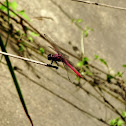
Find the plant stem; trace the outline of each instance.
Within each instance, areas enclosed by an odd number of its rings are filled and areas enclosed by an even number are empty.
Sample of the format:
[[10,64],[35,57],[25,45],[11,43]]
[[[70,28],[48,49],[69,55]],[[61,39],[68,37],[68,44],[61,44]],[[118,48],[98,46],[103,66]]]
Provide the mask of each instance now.
[[81,47],[82,57],[84,57],[84,34],[82,29],[81,31]]
[[[30,121],[32,126],[33,126],[33,123],[31,118],[29,114],[24,100],[20,87],[15,74],[10,60],[8,56],[6,55],[4,55],[5,58],[9,69],[14,82],[16,88],[21,102],[25,112],[27,116]],[[6,52],[6,50],[3,42],[1,36],[0,37],[0,45],[3,52]]]

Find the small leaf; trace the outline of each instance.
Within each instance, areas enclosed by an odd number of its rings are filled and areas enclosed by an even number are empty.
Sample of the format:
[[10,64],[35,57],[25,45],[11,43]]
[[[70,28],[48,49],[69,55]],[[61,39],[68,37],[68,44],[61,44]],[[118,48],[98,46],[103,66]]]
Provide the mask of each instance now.
[[[13,9],[11,10],[16,10],[18,5],[16,1],[12,1],[14,2],[8,2],[9,8]],[[1,5],[0,8],[1,10],[6,11],[7,9],[5,6]],[[5,0],[4,5],[8,6],[7,5],[7,2]]]
[[7,11],[7,8],[5,6],[1,5],[0,8],[0,10],[5,11]]
[[120,120],[117,122],[117,126],[121,126],[125,123],[121,120]]
[[78,19],[77,18],[76,23],[80,23],[84,21],[82,19]]
[[30,34],[35,37],[41,36],[40,35],[34,32],[31,32]]
[[122,77],[123,73],[124,72],[118,72],[114,75],[117,76]]
[[110,121],[110,126],[114,126],[116,122],[116,120],[114,119]]
[[90,28],[90,31],[94,31],[94,29],[92,28]]
[[95,55],[95,59],[98,59],[100,57],[97,55]]
[[112,81],[110,80],[114,78],[112,75],[108,74],[107,74],[107,82],[110,83]]
[[82,60],[84,66],[88,69],[89,69],[89,65],[88,64],[89,60],[88,57],[84,57]]
[[30,18],[26,15],[25,10],[22,10],[17,13],[23,16],[23,17],[29,21],[30,21]]
[[92,76],[94,74],[92,72],[88,71],[86,71],[85,74],[88,75]]
[[11,2],[10,1],[9,7],[13,9],[14,10],[16,10],[18,6],[17,2],[15,1]]
[[108,65],[106,61],[104,59],[100,58],[99,60],[108,67]]
[[116,126],[119,119],[120,118],[117,118],[110,121],[110,126]]
[[10,15],[14,17],[16,17],[16,14],[10,11]]
[[[17,4],[15,0],[14,2],[8,2],[9,6],[9,8],[12,8],[10,9],[15,10],[17,8]],[[0,6],[0,8],[1,10],[6,12],[7,11],[7,7],[3,6],[4,5]],[[12,12],[10,10],[10,15],[14,17],[17,16]],[[7,3],[5,2],[3,3],[7,6]]]
[[89,31],[93,31],[93,29],[89,27],[84,28]]
[[72,19],[73,24],[75,22],[76,23],[80,23],[84,21],[81,19]]
[[18,36],[20,36],[20,34],[21,34],[19,30],[18,30],[14,33]]
[[40,51],[43,56],[44,53],[44,48],[40,48]]
[[85,57],[81,60],[83,61],[83,65],[87,65],[89,61],[88,57]]
[[86,30],[84,30],[85,37],[88,37],[88,31]]
[[23,43],[22,45],[20,42],[19,46],[19,50],[21,53],[24,49]]
[[124,113],[123,111],[121,115],[124,117],[122,118],[126,118],[126,111],[124,111]]
[[126,64],[125,64],[123,65],[122,66],[122,67],[126,67]]
[[72,19],[72,23],[76,21],[76,19]]
[[33,38],[32,37],[28,37],[28,40],[31,42],[33,42]]
[[77,65],[80,69],[83,65],[83,62],[81,61],[77,63]]
[[78,76],[74,79],[78,81],[81,79],[78,77]]

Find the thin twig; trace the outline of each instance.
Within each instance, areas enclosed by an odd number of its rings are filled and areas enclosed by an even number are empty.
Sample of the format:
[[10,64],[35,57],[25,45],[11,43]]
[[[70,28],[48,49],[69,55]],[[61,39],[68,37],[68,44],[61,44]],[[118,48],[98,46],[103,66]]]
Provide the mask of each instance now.
[[84,33],[82,29],[81,31],[81,47],[82,57],[84,57]]
[[55,68],[58,69],[58,67],[56,66],[50,65],[52,64],[47,64],[42,62],[30,59],[23,57],[17,56],[9,53],[3,52],[0,51],[0,54],[6,55],[11,57],[23,60],[34,63],[41,65],[42,65]]
[[126,8],[114,6],[100,3],[87,1],[74,0],[71,1],[79,2],[87,4],[91,4],[105,7],[116,9],[122,10],[126,10]]

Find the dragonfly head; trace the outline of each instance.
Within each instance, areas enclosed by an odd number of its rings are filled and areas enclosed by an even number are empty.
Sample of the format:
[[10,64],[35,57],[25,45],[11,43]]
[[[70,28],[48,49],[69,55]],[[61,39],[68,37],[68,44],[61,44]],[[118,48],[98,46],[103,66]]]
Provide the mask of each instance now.
[[51,54],[48,55],[48,60],[52,60],[53,55]]

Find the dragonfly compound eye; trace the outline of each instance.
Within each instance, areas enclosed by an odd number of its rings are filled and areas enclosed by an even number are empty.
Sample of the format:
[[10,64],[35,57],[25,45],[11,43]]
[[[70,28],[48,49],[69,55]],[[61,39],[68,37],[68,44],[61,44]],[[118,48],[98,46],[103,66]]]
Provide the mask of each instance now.
[[52,60],[52,54],[49,54],[48,56],[48,60]]

